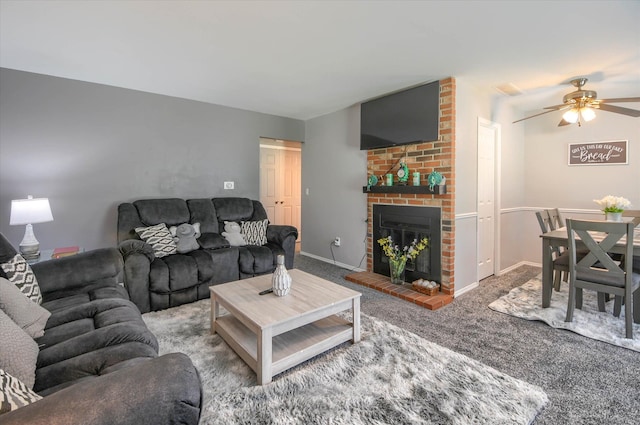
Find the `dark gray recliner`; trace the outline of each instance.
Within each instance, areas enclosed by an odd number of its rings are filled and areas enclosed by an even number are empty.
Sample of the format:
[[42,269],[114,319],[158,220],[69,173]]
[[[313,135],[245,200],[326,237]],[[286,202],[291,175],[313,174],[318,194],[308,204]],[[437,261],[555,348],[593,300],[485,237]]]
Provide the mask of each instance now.
[[[182,199],[174,198],[141,200],[120,204],[118,208],[118,244],[124,259],[125,284],[131,299],[142,312],[160,310],[209,297],[209,286],[270,273],[275,269],[277,255],[284,255],[286,268],[293,268],[295,245],[298,234],[296,227],[281,225],[267,225],[267,243],[263,245],[231,246],[221,234],[224,230],[224,221],[258,221],[267,219],[266,211],[259,201],[243,198],[226,198]],[[182,254],[177,253],[158,258],[154,254],[152,247],[141,240],[135,231],[136,228],[156,225],[164,222],[169,227],[187,223],[200,223],[201,236],[197,239],[201,249]]]
[[[45,398],[36,402],[0,416],[2,425],[25,424],[123,424],[168,423],[197,424],[200,415],[202,394],[199,376],[189,357],[179,352],[158,357],[158,344],[154,335],[148,330],[136,306],[131,302],[123,285],[123,259],[116,248],[107,248],[89,251],[61,259],[41,262],[31,266],[36,277],[43,297],[42,307],[52,312],[46,324],[44,336],[36,339],[39,349],[33,390]],[[14,247],[0,233],[0,262],[4,263],[16,255]],[[0,276],[6,276],[0,268]],[[12,341],[0,341],[4,345]]]

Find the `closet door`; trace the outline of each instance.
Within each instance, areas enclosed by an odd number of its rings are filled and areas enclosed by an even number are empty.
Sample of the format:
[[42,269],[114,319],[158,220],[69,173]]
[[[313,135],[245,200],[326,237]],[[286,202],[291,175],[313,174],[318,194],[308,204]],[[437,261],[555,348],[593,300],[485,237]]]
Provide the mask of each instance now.
[[267,212],[271,224],[280,224],[296,226],[299,234],[298,243],[300,239],[301,219],[301,151],[297,149],[265,147],[261,146],[260,150],[261,176],[261,201]]

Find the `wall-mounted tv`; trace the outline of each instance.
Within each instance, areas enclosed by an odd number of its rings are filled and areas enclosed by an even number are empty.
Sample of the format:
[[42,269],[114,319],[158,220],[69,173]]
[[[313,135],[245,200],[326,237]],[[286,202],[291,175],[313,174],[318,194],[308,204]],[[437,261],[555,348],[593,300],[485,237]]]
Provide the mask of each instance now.
[[364,150],[438,140],[439,110],[439,81],[430,83],[395,93],[365,102],[361,104],[361,138],[360,149]]

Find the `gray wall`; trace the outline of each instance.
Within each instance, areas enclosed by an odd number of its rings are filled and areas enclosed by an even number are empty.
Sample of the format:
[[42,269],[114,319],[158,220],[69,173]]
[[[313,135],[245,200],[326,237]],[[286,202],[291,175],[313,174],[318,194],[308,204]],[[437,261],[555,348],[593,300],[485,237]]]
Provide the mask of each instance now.
[[[367,211],[366,194],[362,193],[362,187],[366,185],[367,173],[366,151],[359,151],[360,135],[360,109],[358,105],[306,121],[306,142],[303,146],[302,163],[302,230],[304,235],[302,243],[302,253],[323,259],[335,260],[337,264],[350,268],[358,267],[366,269],[366,260],[361,262],[366,250],[365,240]],[[342,246],[332,248],[330,244],[336,236],[341,236]],[[306,195],[305,188],[309,188],[309,195]]]
[[[43,249],[77,244],[87,249],[116,245],[116,207],[121,202],[150,197],[179,197],[183,198],[229,196],[259,198],[259,136],[290,140],[303,140],[305,123],[301,121],[170,97],[0,68],[0,230],[17,247],[24,233],[24,226],[8,226],[11,199],[24,198],[28,195],[49,198],[55,222],[34,225],[34,229]],[[235,190],[223,190],[223,181],[235,181]]]

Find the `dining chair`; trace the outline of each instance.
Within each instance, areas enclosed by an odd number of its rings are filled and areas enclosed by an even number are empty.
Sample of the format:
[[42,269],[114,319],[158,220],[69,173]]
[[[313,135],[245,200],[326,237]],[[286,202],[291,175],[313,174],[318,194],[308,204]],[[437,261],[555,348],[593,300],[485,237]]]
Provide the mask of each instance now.
[[[625,246],[625,258],[632,258],[633,250],[633,244],[634,222],[624,222],[586,221],[568,219],[567,224],[569,240],[569,296],[565,321],[570,323],[573,319],[574,307],[582,308],[581,294],[583,289],[596,290],[599,294],[599,300],[604,299],[600,294],[608,293],[625,299],[625,332],[626,338],[633,338],[633,308],[639,306],[634,304],[633,295],[640,287],[640,273],[633,272],[633,262],[620,263],[611,258],[609,251],[626,235]],[[576,242],[577,236],[590,252],[581,259],[577,259]],[[601,241],[597,241],[593,238],[595,233],[601,233],[605,235]]]
[[556,209],[548,209],[546,210],[549,215],[549,219],[550,227],[551,230],[555,230],[560,228],[565,227],[565,222],[562,218],[558,208],[554,208]]
[[632,217],[632,221],[635,225],[636,226],[640,225],[640,210],[624,210],[622,213],[622,217]]
[[[640,210],[624,210],[622,214],[623,217],[630,217],[633,219],[631,220],[635,225],[636,227],[640,226]],[[640,273],[640,256],[633,256],[633,263],[632,268],[635,273]],[[617,311],[619,315],[619,307],[620,306],[616,305]],[[637,297],[640,297],[640,294],[636,294]],[[614,309],[614,314],[616,311]]]
[[[555,291],[560,291],[560,287],[562,279],[565,283],[568,279],[569,265],[569,259],[568,252],[560,249],[560,247],[555,247],[552,254],[553,258],[554,282],[554,287]],[[543,234],[556,229],[552,228],[550,210],[536,211],[536,216]]]

